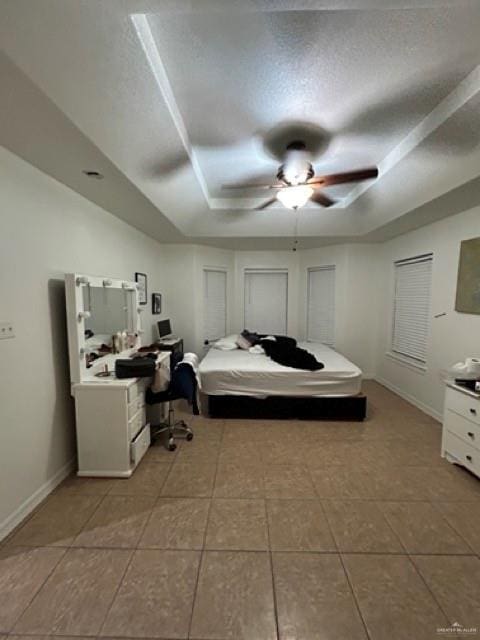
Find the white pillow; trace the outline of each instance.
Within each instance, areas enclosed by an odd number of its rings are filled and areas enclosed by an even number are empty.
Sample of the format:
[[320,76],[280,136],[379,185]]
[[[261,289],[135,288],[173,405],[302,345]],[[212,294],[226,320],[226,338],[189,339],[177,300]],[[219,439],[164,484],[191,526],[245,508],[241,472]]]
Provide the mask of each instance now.
[[248,350],[252,346],[251,342],[241,335],[238,335],[236,339],[236,343],[239,348],[244,350]]
[[238,349],[238,345],[236,344],[236,340],[238,336],[237,334],[234,334],[224,337],[213,343],[212,347],[216,349],[228,351],[230,350],[234,350]]

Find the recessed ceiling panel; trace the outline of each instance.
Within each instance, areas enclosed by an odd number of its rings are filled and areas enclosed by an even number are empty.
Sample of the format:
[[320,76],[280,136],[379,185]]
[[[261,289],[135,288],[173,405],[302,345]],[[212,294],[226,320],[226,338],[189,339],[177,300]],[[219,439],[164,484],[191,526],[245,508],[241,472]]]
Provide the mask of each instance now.
[[[330,141],[313,163],[317,173],[337,172],[380,162],[472,69],[479,54],[478,21],[472,20],[472,13],[461,8],[412,10],[332,11],[213,12],[149,15],[149,23],[191,143],[197,154],[209,194],[213,198],[242,198],[261,195],[254,192],[224,192],[221,184],[274,177],[279,163],[264,148],[265,139],[272,129],[283,123],[298,121],[321,127]],[[333,197],[344,197],[351,188],[343,186],[330,190]]]
[[[87,2],[58,0],[5,0],[0,11],[0,40],[11,62],[58,111],[58,126],[51,125],[51,136],[58,136],[55,154],[39,149],[35,163],[61,180],[68,166],[83,176],[77,162],[86,139],[115,167],[127,190],[133,186],[145,196],[142,208],[121,203],[136,226],[162,240],[165,218],[191,241],[232,242],[262,238],[262,246],[280,247],[280,237],[291,238],[295,231],[295,215],[280,204],[258,212],[251,209],[266,199],[264,191],[221,190],[222,183],[269,182],[275,175],[288,137],[305,135],[307,144],[318,150],[313,162],[317,174],[350,170],[372,164],[379,165],[380,177],[372,182],[328,189],[328,194],[340,202],[333,208],[306,205],[298,214],[297,235],[316,243],[341,238],[359,239],[389,224],[394,225],[428,200],[436,198],[480,173],[478,97],[480,90],[480,2],[473,0],[222,0],[109,0]],[[17,154],[32,142],[25,140],[21,109],[16,111]],[[111,202],[123,198],[107,179],[95,185],[107,192]],[[67,118],[72,139],[61,136]],[[394,226],[404,231],[416,223],[409,218],[407,225]],[[42,122],[42,115],[36,107],[35,121]]]

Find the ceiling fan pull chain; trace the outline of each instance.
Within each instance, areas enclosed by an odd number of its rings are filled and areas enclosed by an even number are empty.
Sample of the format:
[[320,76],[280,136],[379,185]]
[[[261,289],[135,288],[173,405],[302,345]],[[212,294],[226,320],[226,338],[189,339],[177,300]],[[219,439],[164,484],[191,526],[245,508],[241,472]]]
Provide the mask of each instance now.
[[292,251],[296,253],[298,246],[298,230],[299,210],[297,206],[294,210],[295,221],[294,224],[294,237]]

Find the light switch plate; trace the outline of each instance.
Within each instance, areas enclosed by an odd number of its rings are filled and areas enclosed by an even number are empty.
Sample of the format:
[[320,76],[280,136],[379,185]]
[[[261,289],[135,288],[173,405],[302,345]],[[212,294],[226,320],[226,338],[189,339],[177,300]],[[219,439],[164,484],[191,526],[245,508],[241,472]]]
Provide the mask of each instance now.
[[13,328],[13,324],[8,322],[2,322],[4,323],[0,323],[0,339],[5,339],[14,338],[15,336],[14,330]]

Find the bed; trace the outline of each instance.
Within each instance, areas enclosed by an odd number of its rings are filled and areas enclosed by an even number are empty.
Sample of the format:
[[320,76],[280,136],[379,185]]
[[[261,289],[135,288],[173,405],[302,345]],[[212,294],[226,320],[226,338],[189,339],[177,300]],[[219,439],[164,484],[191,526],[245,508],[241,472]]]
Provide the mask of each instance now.
[[326,345],[311,342],[297,344],[310,352],[326,366],[317,372],[295,369],[278,364],[265,355],[251,353],[244,350],[223,351],[211,348],[200,364],[201,391],[208,396],[208,410],[212,417],[338,419],[363,420],[366,412],[366,398],[361,392],[362,371],[346,358]]

